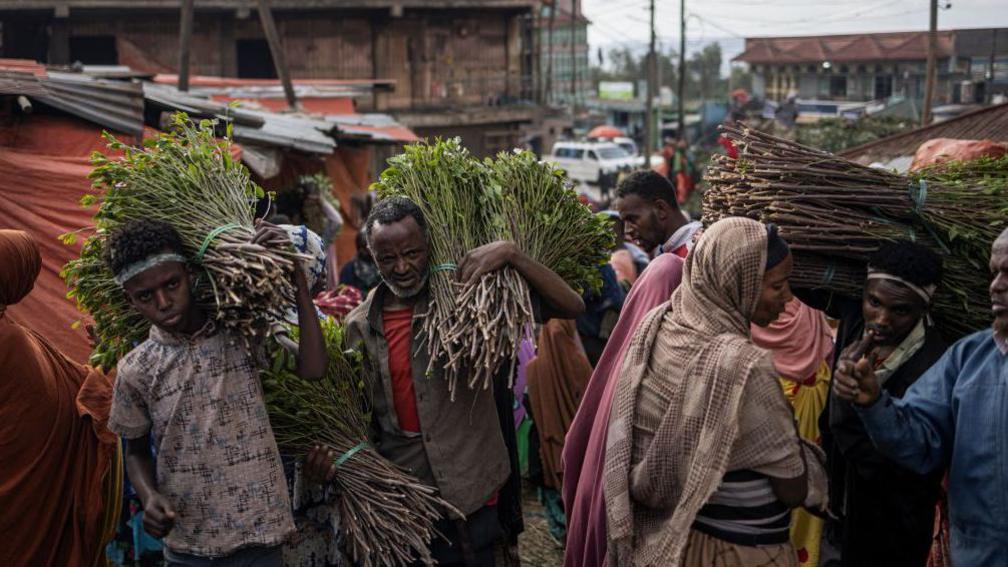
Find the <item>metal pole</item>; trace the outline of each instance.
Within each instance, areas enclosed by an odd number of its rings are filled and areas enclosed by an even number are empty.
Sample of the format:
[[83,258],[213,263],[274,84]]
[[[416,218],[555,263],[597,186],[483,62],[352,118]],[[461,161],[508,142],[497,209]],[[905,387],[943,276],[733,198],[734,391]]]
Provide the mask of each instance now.
[[179,66],[178,77],[178,89],[184,92],[189,91],[191,37],[192,37],[194,14],[194,0],[182,0],[181,10],[180,31]]
[[680,39],[679,62],[678,91],[677,111],[678,117],[678,126],[679,139],[686,140],[684,101],[685,97],[686,57],[686,37],[685,0],[680,0]]
[[985,77],[985,98],[984,102],[987,104],[991,104],[992,100],[994,83],[993,82],[998,30],[992,28],[991,50],[987,70],[987,74]]
[[576,119],[577,109],[577,53],[578,49],[577,32],[577,6],[578,0],[572,0],[571,5],[571,75],[571,101],[573,112]]
[[931,0],[930,5],[930,22],[927,53],[927,67],[925,83],[925,90],[921,120],[921,125],[926,126],[931,122],[932,116],[932,100],[934,93],[936,77],[937,26],[937,0]]
[[262,24],[278,76],[282,83],[289,107],[296,110],[299,106],[290,76],[285,54],[282,48],[278,31],[267,0],[258,0],[258,7],[260,19]]
[[545,85],[545,100],[548,105],[553,100],[553,84],[554,40],[554,30],[555,24],[556,6],[557,0],[553,0],[550,6],[550,11],[548,27],[547,42],[547,65]]
[[650,0],[650,45],[647,63],[647,79],[645,139],[645,149],[644,153],[645,161],[645,167],[650,168],[650,158],[655,145],[654,101],[655,91],[655,57],[656,42],[655,19],[655,0]]

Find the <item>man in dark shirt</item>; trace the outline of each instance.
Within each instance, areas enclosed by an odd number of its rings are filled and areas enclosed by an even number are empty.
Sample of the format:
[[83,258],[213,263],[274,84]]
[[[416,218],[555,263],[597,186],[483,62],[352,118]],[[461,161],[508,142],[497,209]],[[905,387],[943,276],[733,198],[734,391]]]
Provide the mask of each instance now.
[[[347,319],[348,344],[360,346],[365,356],[364,372],[371,387],[372,404],[371,442],[380,454],[407,470],[423,482],[438,489],[439,495],[467,516],[464,520],[440,522],[437,528],[445,536],[433,542],[431,552],[439,565],[494,566],[494,545],[504,537],[513,538],[520,526],[518,475],[514,440],[513,405],[505,368],[495,381],[494,391],[458,387],[452,402],[447,384],[437,367],[428,375],[429,352],[420,331],[422,316],[428,308],[429,253],[426,222],[419,208],[406,198],[394,197],[375,204],[365,225],[368,242],[383,281]],[[541,312],[572,320],[585,309],[581,298],[558,275],[521,252],[513,242],[498,241],[471,251],[459,262],[456,272],[461,283],[475,282],[484,275],[508,266],[525,278]]]
[[[820,418],[823,448],[827,451],[830,479],[830,506],[840,521],[828,523],[828,541],[841,550],[841,564],[848,566],[892,566],[925,567],[932,540],[935,506],[940,496],[942,471],[922,476],[894,463],[876,450],[861,421],[848,403],[839,403],[832,389],[827,406]],[[860,300],[825,293],[796,290],[795,295],[808,304],[839,320],[835,361],[861,351],[875,363],[877,375],[884,375],[883,388],[897,399],[942,356],[947,346],[935,328],[928,323],[928,313],[933,295],[941,277],[941,258],[925,247],[905,240],[883,245],[870,261],[863,296]]]
[[344,265],[339,274],[339,283],[356,288],[360,291],[362,296],[366,296],[379,283],[380,277],[367,243],[365,233],[362,229],[356,236],[356,254],[351,261]]

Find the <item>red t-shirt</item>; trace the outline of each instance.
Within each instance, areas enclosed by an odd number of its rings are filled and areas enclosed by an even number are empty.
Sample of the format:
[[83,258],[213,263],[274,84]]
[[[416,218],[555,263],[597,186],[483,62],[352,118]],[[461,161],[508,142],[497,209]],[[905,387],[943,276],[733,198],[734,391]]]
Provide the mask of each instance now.
[[412,323],[413,310],[408,308],[399,310],[384,310],[383,315],[383,328],[389,352],[388,363],[392,381],[393,399],[400,429],[409,432],[421,432],[413,381],[411,365]]

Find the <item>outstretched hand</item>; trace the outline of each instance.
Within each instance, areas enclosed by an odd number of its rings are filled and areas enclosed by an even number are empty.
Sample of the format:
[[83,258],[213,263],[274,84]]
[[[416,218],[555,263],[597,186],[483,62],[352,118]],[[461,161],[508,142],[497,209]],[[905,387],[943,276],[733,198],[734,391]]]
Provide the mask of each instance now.
[[274,243],[291,245],[290,237],[286,231],[277,225],[273,224],[258,218],[255,222],[255,233],[251,241],[252,244],[265,245],[268,243]]
[[874,371],[875,363],[874,356],[867,355],[874,343],[874,334],[870,330],[864,338],[848,347],[842,354],[833,377],[834,381],[834,391],[838,398],[863,406],[870,406],[880,397],[881,389]]
[[504,268],[512,262],[518,252],[517,246],[513,242],[505,241],[497,241],[474,249],[467,253],[459,263],[456,274],[459,282],[469,284],[478,281],[482,276]]

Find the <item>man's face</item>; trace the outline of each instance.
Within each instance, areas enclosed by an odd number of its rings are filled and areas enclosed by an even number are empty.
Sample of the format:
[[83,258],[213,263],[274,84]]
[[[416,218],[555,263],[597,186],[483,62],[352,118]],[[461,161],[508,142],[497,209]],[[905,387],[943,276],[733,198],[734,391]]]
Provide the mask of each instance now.
[[991,256],[990,267],[992,274],[992,281],[990,287],[990,294],[992,305],[992,311],[995,318],[994,324],[995,332],[1004,337],[1008,337],[1008,239],[1003,236],[995,242]]
[[866,330],[875,331],[875,342],[882,346],[898,346],[910,333],[926,313],[927,309],[924,299],[915,292],[897,282],[880,279],[866,280],[862,306]]
[[616,207],[625,226],[625,237],[639,246],[649,253],[664,242],[667,238],[663,228],[663,221],[665,217],[664,202],[660,200],[649,201],[635,194],[631,194],[623,197],[617,202]]
[[165,262],[147,269],[129,280],[122,286],[130,304],[150,323],[168,332],[189,334],[199,330],[193,328],[199,320],[199,310],[192,297],[190,285],[190,273],[185,264],[178,262]]
[[371,250],[378,270],[383,280],[397,297],[410,298],[419,294],[426,286],[428,275],[428,251],[426,239],[423,231],[414,218],[408,216],[401,220],[388,224],[375,223],[371,230]]

